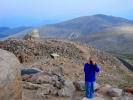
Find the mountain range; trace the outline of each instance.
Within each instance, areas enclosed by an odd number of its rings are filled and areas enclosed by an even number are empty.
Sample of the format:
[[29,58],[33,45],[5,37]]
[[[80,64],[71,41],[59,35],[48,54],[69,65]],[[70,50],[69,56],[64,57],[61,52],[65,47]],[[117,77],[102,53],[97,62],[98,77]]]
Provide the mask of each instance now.
[[23,26],[24,27],[9,28],[11,27],[0,27],[0,38],[9,37],[7,36],[13,35],[20,32],[30,28],[32,27],[27,27]]
[[86,16],[77,18],[63,22],[55,24],[45,25],[27,29],[11,36],[11,37],[15,37],[22,38],[28,33],[30,33],[34,28],[38,29],[40,34],[41,38],[51,37],[55,37],[67,39],[74,41],[83,42],[91,45],[92,47],[109,52],[116,52],[114,51],[121,52],[132,52],[133,48],[133,21],[126,19],[118,17],[110,16],[99,14],[91,16]]

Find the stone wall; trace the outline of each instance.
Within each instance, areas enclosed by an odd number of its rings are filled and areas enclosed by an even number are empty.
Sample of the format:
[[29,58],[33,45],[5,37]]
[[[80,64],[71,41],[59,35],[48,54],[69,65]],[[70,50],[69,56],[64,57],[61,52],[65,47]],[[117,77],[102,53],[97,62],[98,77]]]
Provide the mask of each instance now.
[[22,91],[21,76],[21,71],[20,64],[18,60],[15,56],[15,55],[7,51],[3,50],[0,49],[0,100],[21,100],[22,98]]

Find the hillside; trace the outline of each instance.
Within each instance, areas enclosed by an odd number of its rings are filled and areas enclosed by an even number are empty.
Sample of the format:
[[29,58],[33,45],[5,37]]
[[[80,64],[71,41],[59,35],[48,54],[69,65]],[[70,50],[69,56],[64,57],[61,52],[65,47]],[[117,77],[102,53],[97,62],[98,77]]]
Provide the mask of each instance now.
[[1,32],[11,29],[9,27],[0,27],[0,32]]
[[90,34],[85,37],[81,37],[79,38],[73,39],[73,41],[77,41],[84,42],[94,47],[95,48],[105,51],[110,52],[110,51],[114,52],[118,51],[116,52],[132,52],[133,46],[133,24],[126,24],[122,25],[116,26],[108,28],[107,28],[101,31],[96,33],[97,34]]
[[[88,44],[83,44],[83,43],[67,41],[62,39],[50,38],[42,39],[34,41],[28,41],[21,39],[20,39],[11,38],[0,43],[3,47],[2,48],[11,52],[12,52],[18,57],[19,53],[22,52],[28,55],[26,58],[30,57],[31,56],[35,58],[40,56],[44,58],[42,59],[37,62],[30,62],[32,63],[26,61],[24,64],[25,67],[35,68],[39,68],[41,70],[45,71],[50,70],[54,70],[62,66],[62,67],[64,71],[64,75],[65,79],[73,81],[78,80],[83,80],[84,74],[83,69],[83,65],[88,59],[91,56],[95,57],[96,61],[98,64],[101,70],[101,72],[99,73],[97,82],[101,84],[106,84],[117,85],[121,88],[130,87],[132,87],[133,83],[132,81],[133,79],[132,72],[131,72],[118,60],[114,57],[104,52],[102,52],[87,45]],[[60,58],[56,60],[55,60],[49,56],[53,53],[56,53],[60,55]]]
[[15,28],[0,28],[0,32],[1,30],[0,34],[0,38],[9,37],[7,36],[13,35],[20,32],[30,28],[32,27],[17,27]]
[[[67,21],[55,24],[42,26],[36,27],[39,31],[42,38],[47,37],[56,37],[68,39],[71,39],[83,36],[85,36],[91,33],[96,33],[104,29],[115,26],[124,24],[126,24],[124,23],[129,24],[133,23],[133,21],[128,20],[123,18],[116,17],[103,15],[99,14],[97,14],[97,15],[81,17],[77,18]],[[23,38],[25,35],[26,34],[33,30],[33,28],[26,30],[16,34],[11,37],[16,37]]]
[[[55,24],[41,26],[35,27],[36,28],[39,30],[40,36],[41,38],[54,37],[63,38],[69,40],[81,42],[91,45],[91,46],[100,50],[102,50],[112,54],[116,56],[122,57],[122,58],[131,60],[133,59],[130,59],[133,53],[132,51],[133,49],[133,21],[118,17],[109,16],[98,14],[99,15],[87,16],[77,18],[67,21]],[[25,30],[14,35],[10,36],[11,37],[23,38],[26,34],[31,32],[34,28],[32,28]],[[130,56],[126,56],[125,53],[128,55]],[[3,35],[2,33],[1,36]]]

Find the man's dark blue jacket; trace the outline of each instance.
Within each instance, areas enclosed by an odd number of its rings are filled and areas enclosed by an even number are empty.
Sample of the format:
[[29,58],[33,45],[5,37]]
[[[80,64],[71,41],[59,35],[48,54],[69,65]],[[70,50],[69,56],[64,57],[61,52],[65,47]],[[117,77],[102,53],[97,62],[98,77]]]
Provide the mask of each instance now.
[[97,64],[96,63],[93,65],[88,64],[90,63],[85,63],[84,66],[85,78],[85,82],[92,82],[96,81],[96,72],[99,72],[100,70]]

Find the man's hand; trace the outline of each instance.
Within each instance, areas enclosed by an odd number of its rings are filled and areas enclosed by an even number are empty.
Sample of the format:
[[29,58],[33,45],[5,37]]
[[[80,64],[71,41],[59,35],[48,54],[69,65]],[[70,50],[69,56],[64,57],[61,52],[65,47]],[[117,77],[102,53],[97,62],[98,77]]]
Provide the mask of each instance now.
[[94,59],[90,59],[89,63],[92,65],[95,65],[95,60]]

